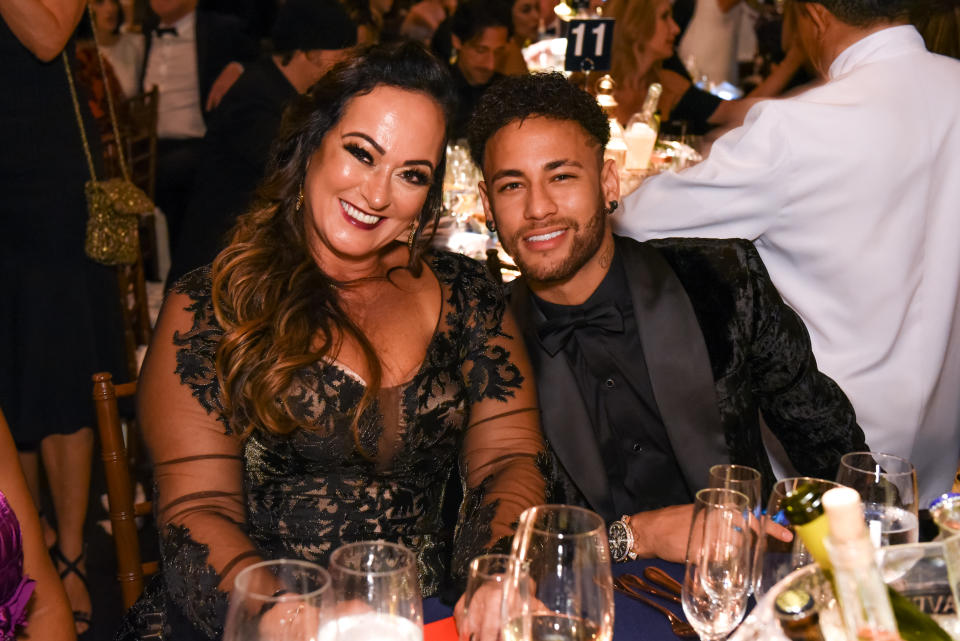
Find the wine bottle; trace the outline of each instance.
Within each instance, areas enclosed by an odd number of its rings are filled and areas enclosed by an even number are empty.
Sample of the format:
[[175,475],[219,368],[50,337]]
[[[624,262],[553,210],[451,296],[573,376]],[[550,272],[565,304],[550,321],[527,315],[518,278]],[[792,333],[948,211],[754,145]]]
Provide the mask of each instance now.
[[663,87],[658,83],[652,83],[649,88],[641,110],[630,118],[624,131],[624,138],[627,146],[626,165],[627,170],[642,170],[647,168],[658,134],[659,126],[654,115]]
[[[830,519],[824,507],[826,493],[822,494],[811,485],[802,485],[787,496],[783,505],[784,515],[793,526],[815,561],[833,585],[835,594],[842,608],[850,608],[849,600],[858,596],[847,596],[848,604],[844,604],[842,594],[848,590],[845,576],[839,583],[834,571],[844,574],[850,571],[843,555],[849,549],[835,550],[841,566],[835,569],[827,549],[827,544],[839,548],[851,539],[857,539],[859,535],[855,534],[856,519],[844,513],[844,497],[841,493],[840,521],[836,524],[840,529],[839,542],[825,543],[828,536],[835,538]],[[927,615],[919,610],[913,603],[886,585],[888,604],[900,636],[905,641],[951,641],[951,637]],[[856,544],[853,563],[871,563],[876,574],[872,577],[884,584],[875,564],[872,545],[867,536],[866,543],[870,544],[869,555],[863,545]],[[864,537],[866,533],[861,506],[856,514]],[[867,572],[861,569],[857,581],[866,580]],[[855,492],[856,505],[860,505],[858,493],[848,488],[835,488]],[[886,615],[877,615],[878,620],[882,620]],[[880,608],[886,607],[881,600]],[[845,501],[851,500],[849,493]],[[872,596],[873,601],[880,600]]]
[[829,489],[822,497],[822,505],[828,520],[829,534],[823,541],[832,566],[833,587],[840,607],[845,628],[849,639],[862,639],[895,638],[898,630],[889,596],[875,559],[875,549],[870,540],[866,527],[859,493],[849,487]]

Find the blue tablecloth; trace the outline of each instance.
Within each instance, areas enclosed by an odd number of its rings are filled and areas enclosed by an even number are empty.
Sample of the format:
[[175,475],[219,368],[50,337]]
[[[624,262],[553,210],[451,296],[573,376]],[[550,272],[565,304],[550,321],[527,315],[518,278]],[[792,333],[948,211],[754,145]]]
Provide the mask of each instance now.
[[[634,640],[653,641],[676,641],[677,637],[671,631],[668,620],[660,612],[615,591],[614,641],[630,641]],[[644,559],[612,566],[614,576],[626,573],[641,575],[645,567],[652,566],[660,567],[680,582],[683,574],[683,565],[655,559]],[[428,623],[452,616],[452,608],[445,605],[437,598],[424,599],[424,622]],[[650,595],[651,599],[667,607],[682,616],[682,610],[680,605]]]

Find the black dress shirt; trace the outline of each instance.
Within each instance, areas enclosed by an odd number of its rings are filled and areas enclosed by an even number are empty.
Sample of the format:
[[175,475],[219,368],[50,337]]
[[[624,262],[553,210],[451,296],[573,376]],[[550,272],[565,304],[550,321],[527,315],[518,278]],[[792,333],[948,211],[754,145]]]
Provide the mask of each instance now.
[[502,74],[494,73],[490,81],[482,85],[471,85],[463,75],[457,64],[452,64],[450,70],[458,102],[452,125],[452,140],[461,139],[467,137],[467,127],[473,111],[486,89],[502,78]]
[[[653,394],[624,269],[619,254],[615,254],[610,270],[594,293],[583,304],[575,306],[556,305],[535,297],[536,304],[547,319],[538,329],[542,337],[546,327],[564,325],[564,318],[594,318],[602,314],[605,307],[614,306],[623,317],[622,331],[611,331],[580,320],[572,320],[574,328],[562,348],[576,379],[596,437],[601,457],[604,462],[612,499],[618,515],[692,502],[692,493],[686,485],[669,440]],[[546,349],[551,350],[541,338]]]

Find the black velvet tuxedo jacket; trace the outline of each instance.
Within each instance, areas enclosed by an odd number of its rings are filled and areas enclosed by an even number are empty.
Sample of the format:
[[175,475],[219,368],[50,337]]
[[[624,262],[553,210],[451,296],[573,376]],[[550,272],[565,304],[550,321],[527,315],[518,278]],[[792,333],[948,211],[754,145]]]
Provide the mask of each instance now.
[[[752,466],[762,471],[766,494],[774,480],[760,435],[760,411],[800,474],[833,479],[842,453],[868,449],[851,405],[837,384],[817,369],[806,329],[797,315],[782,301],[753,245],[746,240],[666,239],[642,243],[616,236],[616,251],[623,261],[652,388],[674,452],[691,495],[708,484],[708,468],[714,464],[728,462]],[[556,475],[551,501],[587,505],[609,521],[616,518],[605,471],[582,397],[563,350],[551,357],[541,346],[535,329],[543,317],[534,304],[530,290],[522,278],[513,284],[510,303],[525,339],[536,375],[543,429],[555,457]]]
[[[255,60],[258,52],[258,43],[244,32],[242,23],[236,17],[215,12],[197,10],[195,19],[198,75],[198,86],[200,93],[200,104],[204,119],[207,119],[208,113],[204,108],[212,85],[227,64],[233,62],[247,63]],[[146,39],[146,47],[139,78],[139,83],[142,90],[151,49],[155,35],[153,30],[157,25],[156,15],[149,17],[143,26]]]

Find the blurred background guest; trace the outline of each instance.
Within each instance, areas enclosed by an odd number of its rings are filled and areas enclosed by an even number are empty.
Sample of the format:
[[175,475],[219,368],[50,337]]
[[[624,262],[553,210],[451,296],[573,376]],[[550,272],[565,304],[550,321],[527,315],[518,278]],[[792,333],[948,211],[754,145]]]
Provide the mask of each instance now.
[[[0,283],[0,405],[6,413],[31,493],[41,506],[40,460],[42,456],[56,523],[45,531],[45,547],[51,546],[79,632],[88,630],[92,607],[86,580],[84,523],[88,507],[93,444],[90,375],[99,370],[125,371],[121,320],[115,271],[89,260],[84,253],[86,210],[84,183],[90,179],[61,52],[74,67],[72,35],[86,7],[85,0],[0,0],[0,84],[9,98],[0,101]],[[78,102],[96,159],[98,137],[85,99]]]
[[271,144],[279,129],[284,108],[295,95],[305,93],[335,64],[346,57],[358,39],[358,29],[338,0],[285,0],[273,29],[273,54],[250,65],[226,95],[218,108],[208,119],[210,125],[204,139],[202,157],[194,190],[176,247],[167,282],[171,284],[192,269],[210,263],[225,244],[227,233],[234,224],[237,216],[248,208],[255,188],[263,178]]
[[156,174],[156,202],[166,215],[173,252],[199,165],[202,139],[206,131],[208,115],[243,71],[242,63],[256,59],[257,43],[243,31],[243,25],[235,17],[219,13],[196,10],[197,0],[149,0],[154,17],[145,25],[146,39],[146,55],[141,84],[143,91],[158,86],[158,136]]
[[496,70],[497,57],[503,55],[509,38],[511,20],[508,7],[488,0],[465,0],[459,4],[449,21],[450,35],[449,41],[455,60],[451,66],[451,74],[459,101],[452,125],[452,139],[465,138],[468,121],[476,104],[485,90],[501,76]]
[[739,32],[743,7],[741,0],[696,0],[693,15],[678,45],[679,56],[689,70],[698,80],[704,75],[713,83],[728,82],[735,85],[738,83],[738,64],[737,53]]
[[932,52],[960,59],[960,3],[956,0],[930,0],[926,2],[916,2],[912,10],[911,20],[924,38],[927,48]]
[[384,19],[393,6],[393,0],[339,0],[346,10],[350,18],[357,26],[359,30],[358,37],[358,43],[362,45],[369,45],[380,41],[384,26]]
[[90,0],[89,4],[93,14],[93,25],[102,54],[109,62],[121,88],[123,97],[130,97],[139,93],[138,77],[143,64],[145,47],[144,34],[121,31],[125,18],[122,8],[117,0]]
[[457,5],[456,0],[420,0],[412,5],[407,12],[400,26],[400,36],[406,39],[417,41],[426,45],[430,44],[438,28],[453,12]]
[[503,51],[498,57],[496,71],[503,75],[521,75],[527,73],[528,69],[522,54],[522,49],[537,39],[539,34],[540,18],[540,10],[537,0],[495,0],[508,6],[510,12],[512,33]]
[[609,0],[603,14],[616,19],[617,27],[614,32],[611,74],[617,83],[615,94],[618,104],[617,119],[625,125],[634,113],[639,112],[651,83],[659,82],[663,89],[659,103],[662,121],[674,120],[687,122],[687,133],[702,134],[714,127],[739,124],[756,99],[778,94],[803,63],[803,52],[799,45],[791,48],[783,64],[746,98],[739,100],[724,100],[697,87],[675,55],[674,47],[679,28],[672,18],[671,0]]

